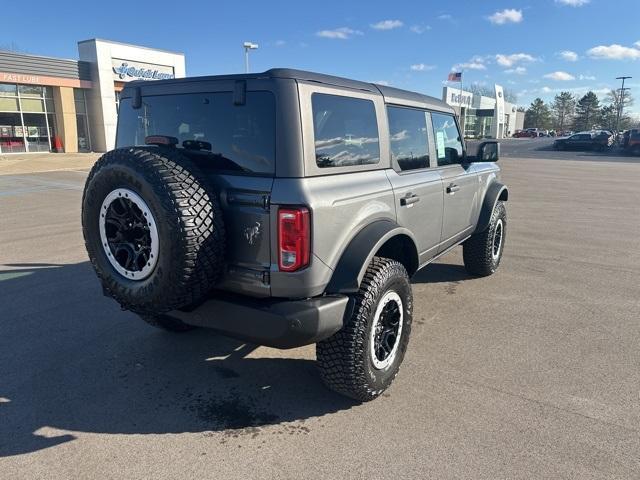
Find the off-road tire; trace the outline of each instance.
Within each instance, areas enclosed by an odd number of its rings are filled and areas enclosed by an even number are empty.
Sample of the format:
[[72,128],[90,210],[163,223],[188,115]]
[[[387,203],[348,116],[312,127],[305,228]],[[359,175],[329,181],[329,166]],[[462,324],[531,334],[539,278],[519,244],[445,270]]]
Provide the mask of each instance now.
[[[507,218],[506,209],[502,201],[498,201],[495,206],[488,226],[484,231],[473,234],[463,245],[463,253],[464,265],[467,271],[473,275],[480,276],[488,276],[493,274],[499,267],[504,250],[507,231]],[[501,224],[502,234],[501,242],[497,258],[494,254],[494,242],[497,226]]]
[[[413,303],[411,284],[405,267],[397,261],[375,256],[365,274],[358,292],[352,296],[353,308],[350,318],[346,318],[344,327],[330,338],[320,342],[316,346],[317,362],[321,378],[329,388],[339,393],[360,401],[370,401],[382,394],[392,383],[398,372],[407,348],[411,331]],[[396,292],[402,301],[403,318],[398,347],[392,362],[385,369],[376,369],[372,359],[371,331],[379,302],[389,290]]]
[[186,324],[180,320],[167,315],[143,315],[139,317],[148,324],[154,327],[171,332],[178,333],[183,333],[195,329],[196,327]]
[[[172,148],[140,147],[113,150],[103,155],[93,167],[86,182],[83,196],[82,215],[83,234],[90,260],[102,284],[104,292],[119,302],[122,307],[142,315],[158,315],[174,309],[197,304],[206,296],[223,272],[225,237],[223,218],[216,193],[195,166],[177,150]],[[155,267],[148,277],[141,280],[126,278],[114,268],[107,257],[100,235],[99,218],[102,203],[109,193],[119,188],[126,188],[140,196],[148,206],[155,219],[159,242],[159,250]]]

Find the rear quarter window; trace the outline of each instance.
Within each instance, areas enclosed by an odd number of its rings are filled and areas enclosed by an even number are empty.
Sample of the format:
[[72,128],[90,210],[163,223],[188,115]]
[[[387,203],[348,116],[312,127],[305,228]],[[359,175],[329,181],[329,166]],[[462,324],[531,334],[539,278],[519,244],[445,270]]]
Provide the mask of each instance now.
[[377,164],[380,160],[380,151],[376,112],[373,101],[365,99],[326,94],[314,93],[312,97],[312,107],[316,163],[319,168],[354,166],[359,165]]
[[143,96],[141,109],[133,109],[130,97],[120,101],[116,147],[145,145],[145,137],[152,135],[164,135],[178,138],[178,148],[183,148],[188,140],[206,142],[211,145],[211,150],[207,152],[212,163],[217,162],[221,169],[247,173],[270,174],[275,173],[275,100],[272,92],[247,92],[245,105],[234,105],[232,92]]

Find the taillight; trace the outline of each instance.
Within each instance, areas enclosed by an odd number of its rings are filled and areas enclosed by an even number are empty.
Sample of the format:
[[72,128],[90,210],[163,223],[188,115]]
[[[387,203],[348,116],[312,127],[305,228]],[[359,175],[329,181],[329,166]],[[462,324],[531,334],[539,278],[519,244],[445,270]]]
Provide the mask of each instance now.
[[302,207],[293,207],[291,208],[280,208],[278,214],[278,237],[279,259],[279,270],[287,272],[296,271],[308,265],[310,256],[310,219],[309,209]]

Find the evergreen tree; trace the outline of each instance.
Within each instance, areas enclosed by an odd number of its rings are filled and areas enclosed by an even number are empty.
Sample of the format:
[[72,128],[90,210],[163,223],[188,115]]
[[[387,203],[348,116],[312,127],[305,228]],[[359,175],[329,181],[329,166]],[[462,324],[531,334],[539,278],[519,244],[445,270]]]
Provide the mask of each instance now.
[[576,109],[575,126],[576,130],[591,130],[593,127],[598,125],[600,121],[601,110],[598,97],[594,92],[590,91],[582,97],[577,103]]
[[541,98],[536,98],[525,112],[524,127],[527,128],[533,128],[548,129],[552,124],[551,111]]
[[575,112],[576,104],[576,100],[570,92],[564,91],[555,96],[554,100],[551,106],[553,112],[555,116],[556,126],[559,130],[564,130],[570,123]]

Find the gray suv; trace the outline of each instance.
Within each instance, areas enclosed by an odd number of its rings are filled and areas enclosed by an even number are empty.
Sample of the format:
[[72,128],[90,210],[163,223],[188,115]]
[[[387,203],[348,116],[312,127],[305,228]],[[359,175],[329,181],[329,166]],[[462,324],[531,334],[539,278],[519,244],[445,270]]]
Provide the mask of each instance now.
[[89,174],[83,196],[82,221],[86,248],[106,294],[153,325],[176,332],[203,326],[258,344],[287,349],[315,343],[320,376],[331,389],[365,402],[378,396],[391,384],[405,355],[412,326],[413,302],[410,278],[418,270],[462,243],[465,267],[478,277],[494,273],[500,264],[505,242],[507,189],[500,181],[497,142],[483,142],[474,156],[467,153],[453,109],[437,99],[407,91],[320,74],[287,69],[274,69],[258,74],[218,76],[129,83],[121,93],[116,148],[102,156]]

